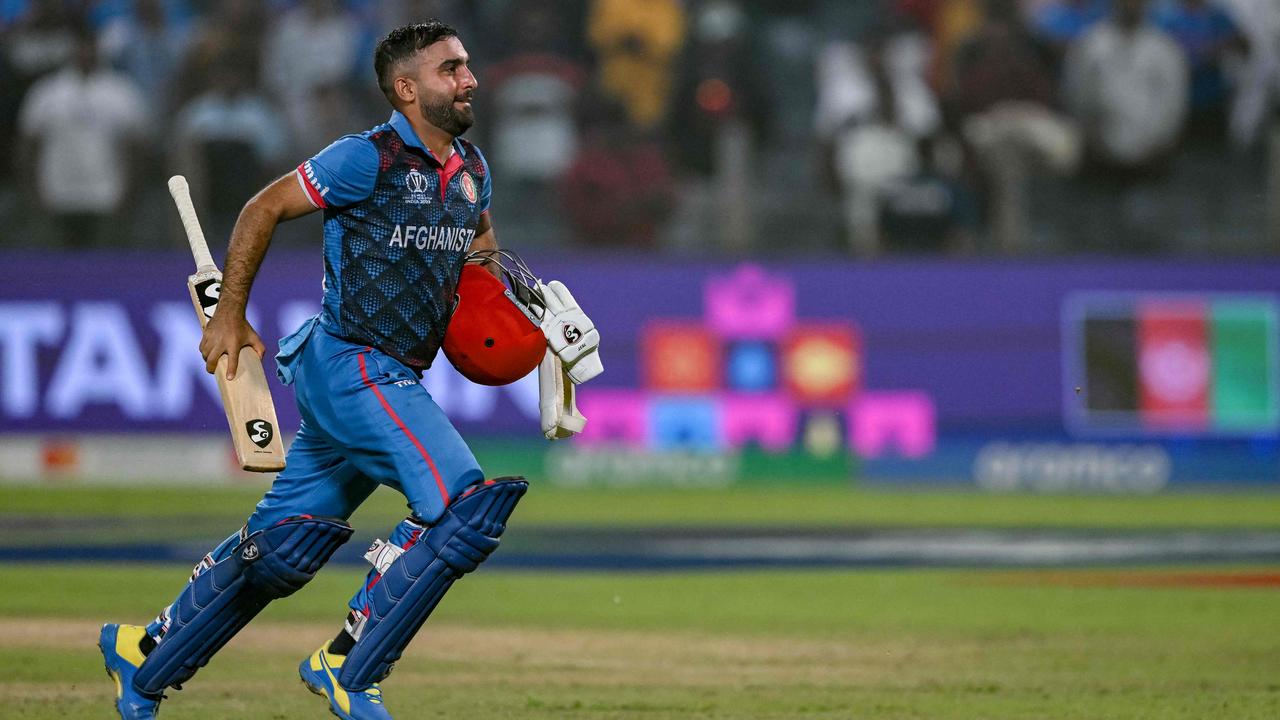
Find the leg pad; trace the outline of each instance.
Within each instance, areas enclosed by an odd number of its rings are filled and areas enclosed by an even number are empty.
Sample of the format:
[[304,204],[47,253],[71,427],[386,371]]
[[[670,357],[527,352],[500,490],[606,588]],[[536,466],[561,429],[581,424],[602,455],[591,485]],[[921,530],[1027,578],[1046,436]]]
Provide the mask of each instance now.
[[360,691],[385,678],[409,642],[456,579],[478,567],[497,547],[509,516],[527,489],[527,483],[521,478],[503,478],[472,486],[449,506],[438,522],[426,530],[418,543],[405,552],[390,565],[370,592],[367,619],[356,643],[344,661],[338,682],[349,691]]
[[133,678],[138,691],[154,695],[187,680],[273,599],[290,595],[306,584],[339,546],[348,540],[353,530],[344,522],[328,519],[302,517],[287,520],[252,534],[236,547],[230,555],[193,579],[172,606],[170,627],[162,640],[147,657]]

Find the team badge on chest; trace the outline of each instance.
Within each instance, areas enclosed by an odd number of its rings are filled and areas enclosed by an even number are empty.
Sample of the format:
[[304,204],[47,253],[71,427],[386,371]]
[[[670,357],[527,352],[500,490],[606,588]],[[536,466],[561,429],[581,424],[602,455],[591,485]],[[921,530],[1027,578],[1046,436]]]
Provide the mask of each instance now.
[[407,174],[405,178],[405,183],[408,190],[407,203],[421,205],[430,203],[430,197],[428,192],[429,182],[427,177],[416,169],[412,169]]
[[464,196],[470,204],[476,204],[478,197],[477,190],[474,178],[468,172],[462,171],[460,181],[460,187]]

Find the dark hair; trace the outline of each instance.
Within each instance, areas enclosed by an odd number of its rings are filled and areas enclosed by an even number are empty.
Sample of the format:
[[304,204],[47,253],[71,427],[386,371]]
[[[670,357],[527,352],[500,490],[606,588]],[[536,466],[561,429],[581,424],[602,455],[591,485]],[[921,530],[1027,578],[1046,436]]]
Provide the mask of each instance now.
[[374,55],[374,66],[378,81],[379,87],[388,100],[394,104],[394,93],[392,85],[394,67],[401,61],[409,58],[420,50],[448,37],[458,37],[455,28],[434,19],[424,22],[407,25],[395,28],[378,41]]

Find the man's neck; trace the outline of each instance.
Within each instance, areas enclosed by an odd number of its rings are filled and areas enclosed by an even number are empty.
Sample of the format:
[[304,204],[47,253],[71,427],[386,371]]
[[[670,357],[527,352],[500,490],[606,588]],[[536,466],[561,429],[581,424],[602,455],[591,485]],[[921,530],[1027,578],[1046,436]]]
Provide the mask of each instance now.
[[452,144],[455,137],[420,118],[406,114],[408,120],[415,133],[421,141],[431,152],[441,164],[445,163],[452,152]]

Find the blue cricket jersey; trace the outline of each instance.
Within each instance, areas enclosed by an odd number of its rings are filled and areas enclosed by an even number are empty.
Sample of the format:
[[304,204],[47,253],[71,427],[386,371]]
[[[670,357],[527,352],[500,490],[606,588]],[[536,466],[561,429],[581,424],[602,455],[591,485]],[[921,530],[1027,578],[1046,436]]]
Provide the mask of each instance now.
[[491,183],[487,164],[477,147],[462,139],[455,139],[451,156],[442,163],[418,139],[406,117],[396,110],[389,121],[360,134],[344,136],[296,168],[297,180],[313,204],[324,211],[324,277],[323,308],[319,322],[329,334],[379,349],[420,372],[429,367],[440,346],[452,312],[458,278],[481,216],[490,209]]

